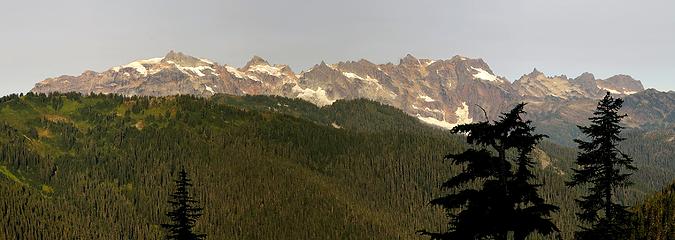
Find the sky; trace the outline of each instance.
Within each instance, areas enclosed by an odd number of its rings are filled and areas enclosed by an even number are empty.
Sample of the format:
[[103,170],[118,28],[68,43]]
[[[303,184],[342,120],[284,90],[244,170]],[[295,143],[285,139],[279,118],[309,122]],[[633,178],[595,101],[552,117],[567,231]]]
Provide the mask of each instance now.
[[455,55],[484,59],[495,73],[513,81],[535,68],[549,75],[565,75],[575,77],[584,72],[594,73],[597,78],[606,78],[616,74],[628,74],[641,81],[647,87],[666,91],[675,89],[675,0],[644,0],[638,1],[610,0],[452,0],[382,1],[348,0],[221,1],[129,0],[18,1],[0,0],[0,95],[28,91],[37,82],[49,77],[64,75],[78,75],[86,70],[101,71],[136,60],[164,56],[170,49],[232,66],[242,66],[254,55],[259,55],[272,63],[287,64],[297,72],[324,61],[328,63],[365,58],[376,63],[395,62],[409,53],[419,58],[448,59]]

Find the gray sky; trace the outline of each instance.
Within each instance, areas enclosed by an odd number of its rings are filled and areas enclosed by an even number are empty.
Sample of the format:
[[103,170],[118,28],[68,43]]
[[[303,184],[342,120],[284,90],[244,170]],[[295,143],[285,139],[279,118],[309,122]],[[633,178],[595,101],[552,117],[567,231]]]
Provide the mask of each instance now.
[[642,81],[646,87],[675,91],[675,1],[665,0],[620,1],[614,0],[570,0],[560,1],[538,0],[394,1],[336,0],[327,1],[309,0],[260,1],[251,0],[233,1],[178,1],[170,0],[148,1],[133,0],[117,1],[91,0],[63,1],[2,0],[0,7],[0,95],[27,91],[37,82],[48,77],[63,75],[78,75],[86,69],[99,71],[138,59],[162,56],[171,49],[230,65],[241,66],[256,53],[271,62],[289,64],[297,72],[324,60],[328,63],[365,58],[377,63],[395,62],[407,53],[423,58],[449,58],[457,54],[484,59],[498,75],[503,75],[512,81],[536,67],[549,75],[566,74],[572,78],[585,71],[593,72],[600,79],[619,73],[628,74]]

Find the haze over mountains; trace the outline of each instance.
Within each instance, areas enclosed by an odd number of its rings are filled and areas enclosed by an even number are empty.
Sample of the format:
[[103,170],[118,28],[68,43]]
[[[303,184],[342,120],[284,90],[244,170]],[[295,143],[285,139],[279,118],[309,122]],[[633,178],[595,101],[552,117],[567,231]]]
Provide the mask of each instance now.
[[616,75],[606,79],[596,79],[592,73],[585,73],[572,79],[566,76],[548,76],[536,69],[512,82],[492,71],[489,65],[481,59],[474,59],[458,56],[447,59],[419,59],[409,54],[396,63],[376,64],[364,59],[327,64],[323,62],[300,72],[296,72],[286,65],[270,63],[256,55],[243,67],[230,66],[172,51],[164,57],[140,60],[101,72],[85,71],[81,76],[63,76],[47,79],[36,84],[32,92],[45,93],[54,92],[111,93],[127,95],[160,96],[186,94],[208,97],[218,93],[237,95],[274,95],[303,99],[320,106],[328,105],[339,99],[367,98],[396,107],[424,122],[445,128],[451,128],[456,125],[495,117],[513,104],[523,101],[530,103],[529,109],[536,120],[574,125],[588,117],[593,105],[607,92],[627,98],[629,104],[625,110],[630,115],[626,122],[629,127],[670,126],[675,120],[674,108],[675,102],[674,92],[659,92],[655,90],[645,90],[641,82],[627,75]]

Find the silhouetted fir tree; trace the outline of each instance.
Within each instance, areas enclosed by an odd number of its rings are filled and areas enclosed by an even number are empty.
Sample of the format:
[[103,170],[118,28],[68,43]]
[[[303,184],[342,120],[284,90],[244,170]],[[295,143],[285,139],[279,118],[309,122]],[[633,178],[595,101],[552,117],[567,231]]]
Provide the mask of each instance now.
[[[535,166],[531,156],[535,146],[547,135],[537,134],[533,134],[536,128],[531,125],[531,121],[524,121],[519,117],[515,117],[515,128],[512,132],[508,145],[516,149],[517,155],[515,160],[516,170],[510,183],[511,199],[515,204],[515,214],[512,220],[515,240],[523,240],[530,234],[536,231],[545,235],[561,231],[551,221],[549,217],[552,212],[557,212],[559,208],[553,205],[545,203],[544,199],[539,196],[537,189],[544,184],[533,184],[530,182],[536,178],[530,169]],[[517,114],[525,114],[520,105],[513,110],[519,110]]]
[[[549,218],[550,213],[557,211],[557,207],[546,203],[537,193],[538,185],[528,182],[535,177],[530,170],[533,165],[530,155],[536,144],[546,136],[533,134],[534,129],[529,121],[523,121],[520,114],[525,114],[524,109],[525,103],[521,103],[509,112],[501,115],[500,120],[492,123],[488,121],[461,125],[452,129],[453,133],[467,133],[467,142],[476,145],[480,149],[469,149],[461,153],[447,155],[444,159],[451,159],[453,164],[466,166],[462,172],[443,183],[441,187],[455,191],[450,194],[433,200],[429,203],[445,208],[450,218],[450,227],[448,232],[434,233],[425,230],[419,231],[420,234],[429,236],[433,239],[507,239],[510,232],[518,239],[523,239],[535,231],[546,235],[559,231]],[[514,149],[518,153],[516,159],[510,160],[506,153]],[[482,183],[482,187],[477,189],[466,186],[473,183]],[[512,172],[512,162],[516,163],[516,171]]]
[[604,98],[600,101],[590,120],[590,126],[579,126],[580,130],[588,137],[589,141],[575,139],[580,151],[576,161],[579,169],[573,169],[574,173],[571,181],[567,183],[569,187],[588,186],[589,193],[576,201],[582,211],[576,215],[584,222],[592,226],[583,228],[574,236],[578,239],[624,239],[628,230],[630,214],[626,207],[620,203],[615,203],[613,199],[614,192],[617,188],[624,187],[631,184],[629,180],[630,173],[624,173],[623,169],[633,171],[637,169],[632,165],[632,159],[617,148],[618,143],[626,139],[618,136],[623,128],[619,123],[626,116],[618,113],[624,101],[620,98],[614,99],[608,91]]
[[162,224],[162,227],[170,231],[166,239],[187,240],[205,239],[207,235],[194,233],[193,228],[197,220],[202,214],[203,209],[197,206],[198,202],[189,194],[188,187],[192,186],[191,182],[184,168],[181,168],[178,178],[175,182],[176,184],[176,190],[170,196],[168,203],[172,205],[172,210],[166,214],[170,218],[171,222],[170,224]]

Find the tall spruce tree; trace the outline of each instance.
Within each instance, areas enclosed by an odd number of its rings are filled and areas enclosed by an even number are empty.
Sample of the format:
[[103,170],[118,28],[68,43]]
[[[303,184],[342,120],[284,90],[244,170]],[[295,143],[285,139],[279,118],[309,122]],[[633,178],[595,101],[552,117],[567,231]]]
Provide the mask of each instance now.
[[[530,169],[533,165],[530,155],[536,144],[546,136],[533,134],[534,128],[529,121],[524,121],[521,117],[524,112],[525,103],[521,103],[507,113],[503,113],[499,120],[491,123],[489,121],[460,125],[452,129],[453,133],[467,133],[467,142],[477,146],[458,154],[449,154],[444,158],[451,160],[453,164],[465,166],[463,171],[442,184],[443,188],[453,191],[451,194],[432,200],[431,204],[443,207],[450,217],[449,231],[438,233],[429,232],[425,230],[419,231],[420,234],[429,236],[433,239],[506,239],[511,232],[516,239],[523,239],[535,231],[547,235],[559,231],[549,218],[550,214],[558,210],[556,206],[546,204],[537,192],[538,185],[529,183],[535,177]],[[480,188],[468,187],[473,183],[483,184]],[[517,152],[515,159],[511,156],[510,152]],[[516,166],[516,171],[512,170],[513,162]]]
[[172,210],[166,214],[172,222],[168,224],[162,224],[162,227],[168,230],[167,239],[186,240],[197,240],[206,238],[206,234],[198,234],[193,232],[193,228],[197,220],[202,214],[203,209],[197,206],[198,202],[189,194],[188,188],[192,186],[191,180],[183,167],[182,167],[179,173],[177,181],[175,179],[176,189],[170,196],[168,203],[172,206]]
[[623,127],[618,125],[625,116],[618,113],[624,101],[619,98],[613,98],[609,92],[600,101],[590,120],[590,126],[579,126],[580,131],[587,136],[588,141],[576,139],[580,151],[575,162],[579,169],[575,169],[571,181],[566,184],[571,187],[588,187],[588,194],[576,200],[582,211],[576,215],[590,227],[583,226],[574,236],[578,239],[625,239],[629,226],[627,222],[630,216],[627,206],[617,203],[614,194],[617,189],[631,184],[629,180],[630,173],[625,172],[637,170],[632,164],[632,159],[617,148],[618,143],[626,139],[619,136]]

